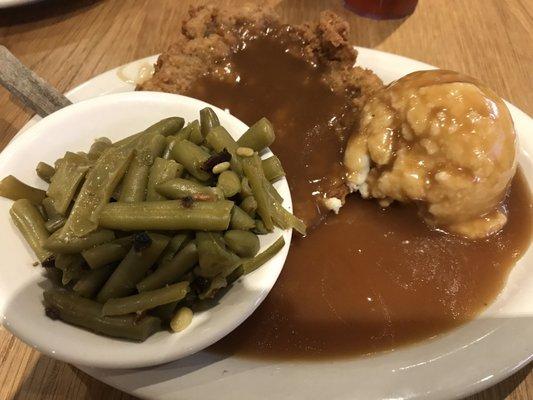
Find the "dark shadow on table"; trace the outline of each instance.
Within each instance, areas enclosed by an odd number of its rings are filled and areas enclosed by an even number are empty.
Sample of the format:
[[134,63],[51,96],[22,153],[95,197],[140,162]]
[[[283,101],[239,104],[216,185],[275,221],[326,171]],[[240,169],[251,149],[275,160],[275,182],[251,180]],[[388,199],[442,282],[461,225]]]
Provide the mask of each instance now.
[[[82,12],[100,2],[102,0],[44,0],[39,2],[6,9],[0,11],[0,27],[10,27],[15,30],[6,34],[34,29],[51,23],[51,19],[59,18],[64,19],[71,17]],[[24,24],[32,24],[25,27]]]

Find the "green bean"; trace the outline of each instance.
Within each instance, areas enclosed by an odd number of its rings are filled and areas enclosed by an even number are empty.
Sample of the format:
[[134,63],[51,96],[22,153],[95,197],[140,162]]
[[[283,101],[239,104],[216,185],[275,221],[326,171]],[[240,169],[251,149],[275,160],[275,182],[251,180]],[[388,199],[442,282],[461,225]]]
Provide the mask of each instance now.
[[246,196],[241,202],[239,206],[242,209],[251,217],[254,218],[256,214],[257,207],[257,203],[254,197],[252,196]]
[[41,204],[45,212],[47,220],[51,220],[61,218],[62,216],[57,210],[52,199],[48,197],[46,197],[43,199]]
[[183,233],[179,233],[172,237],[164,251],[162,253],[158,261],[159,266],[160,265],[169,261],[183,248],[193,239],[192,233],[188,232]]
[[187,307],[181,307],[175,314],[172,318],[170,322],[170,327],[173,332],[181,332],[191,324],[193,316],[193,313],[191,309]]
[[185,297],[189,290],[189,282],[181,282],[161,288],[121,298],[112,298],[106,301],[102,309],[102,315],[106,316],[123,315],[136,312],[141,312],[162,305],[181,300]]
[[200,114],[201,132],[204,138],[206,137],[210,130],[215,127],[220,126],[220,122],[216,114],[212,108],[208,107],[200,110]]
[[46,239],[44,243],[45,248],[55,253],[66,254],[76,254],[95,246],[112,241],[115,237],[114,231],[103,229],[89,233],[88,235],[81,237],[77,237],[73,235],[66,237],[62,235],[61,231],[56,232]]
[[255,220],[255,227],[251,230],[255,233],[259,235],[264,235],[269,233],[265,226],[264,225],[263,221],[258,219],[259,220]]
[[57,254],[55,260],[55,267],[62,271],[62,284],[67,285],[74,280],[78,280],[82,276],[84,272],[83,267],[83,258],[78,254]]
[[60,215],[65,215],[68,208],[80,184],[91,166],[89,160],[77,154],[68,151],[63,158],[57,163],[57,167],[47,191],[47,196],[52,199],[55,208]]
[[178,199],[188,197],[190,197],[195,200],[202,201],[213,201],[218,200],[217,192],[211,187],[207,186],[182,178],[174,178],[161,183],[156,186],[156,191],[161,195],[167,198],[174,199]]
[[81,254],[91,269],[98,269],[114,262],[122,260],[127,254],[131,248],[133,238],[131,235],[126,237],[119,238],[110,242],[104,243],[81,252]]
[[129,203],[140,202],[145,200],[149,173],[155,158],[160,156],[163,150],[166,141],[162,135],[155,135],[145,137],[140,139],[136,147],[136,153],[128,168],[123,180],[119,201]]
[[221,234],[213,232],[196,232],[196,242],[198,247],[199,263],[198,275],[207,278],[212,278],[221,273],[224,277],[230,274],[240,263],[240,258],[230,251],[226,249],[226,246]]
[[62,228],[65,224],[66,220],[64,217],[55,217],[55,218],[48,220],[45,222],[45,226],[47,230],[49,233],[53,233],[57,231]]
[[93,298],[106,282],[113,272],[116,266],[114,265],[107,265],[100,268],[91,270],[82,275],[73,287],[73,291],[79,295],[86,298]]
[[249,230],[255,228],[255,221],[243,210],[239,206],[234,206],[231,213],[230,228],[238,230]]
[[146,200],[151,201],[164,200],[165,198],[160,194],[156,190],[156,186],[161,183],[173,178],[175,178],[178,171],[179,164],[172,160],[166,160],[159,157],[155,159],[154,163],[150,169],[147,187],[147,191]]
[[180,301],[177,301],[155,307],[149,313],[155,316],[168,323],[172,318],[175,312],[175,310]]
[[52,253],[43,247],[43,245],[49,235],[48,231],[46,229],[44,220],[42,216],[35,206],[28,199],[21,199],[14,202],[10,210],[10,214],[16,227],[17,227],[34,252],[40,262],[42,262],[52,257]]
[[210,154],[195,144],[187,140],[183,140],[176,145],[172,150],[172,155],[175,160],[184,166],[187,171],[193,176],[201,181],[205,181],[211,178],[211,174],[201,169],[204,163],[210,156]]
[[154,264],[170,240],[167,236],[152,233],[148,234],[153,242],[148,247],[137,253],[133,247],[118,266],[97,295],[97,300],[102,303],[112,298],[116,298],[130,295],[134,292],[136,286],[144,277],[149,268]]
[[217,183],[217,187],[221,189],[225,197],[228,198],[232,197],[241,191],[241,185],[239,177],[236,173],[230,170],[226,170],[219,175]]
[[240,147],[247,147],[259,152],[271,145],[275,141],[275,136],[273,128],[269,120],[263,117],[249,128],[238,140],[237,142]]
[[92,331],[109,336],[116,337],[138,341],[143,341],[154,333],[161,329],[161,322],[158,318],[148,315],[141,317],[134,315],[129,315],[118,317],[106,317],[102,316],[102,305],[94,301],[80,297],[73,293],[65,291],[55,290],[49,290],[44,292],[44,300],[47,308],[53,310],[54,314],[58,314],[60,319],[68,323],[85,328]]
[[115,143],[114,146],[120,148],[135,147],[140,138],[147,136],[161,135],[165,137],[176,133],[180,131],[183,127],[184,123],[184,119],[180,117],[169,117],[157,122],[146,129],[136,134],[127,137]]
[[258,236],[248,231],[236,230],[229,230],[224,233],[224,240],[228,248],[239,256],[247,258],[255,256],[259,250],[260,244]]
[[304,222],[285,209],[281,204],[283,200],[273,185],[264,178],[263,183],[269,199],[269,203],[274,223],[282,229],[289,229],[293,228],[301,234],[306,235],[306,226]]
[[197,119],[190,124],[189,125],[190,132],[188,140],[197,145],[203,144],[204,140],[204,136],[203,136],[201,131],[200,124]]
[[228,285],[227,281],[225,277],[221,275],[217,275],[211,279],[208,289],[204,291],[205,292],[199,294],[198,298],[201,300],[212,299],[216,295],[219,290],[227,286]]
[[13,200],[26,199],[37,205],[40,204],[46,195],[45,191],[25,184],[13,176],[9,175],[0,181],[0,196]]
[[198,260],[198,251],[195,242],[190,242],[169,261],[160,264],[156,270],[141,281],[137,286],[138,292],[143,292],[160,288],[166,285],[177,282],[180,278],[197,264]]
[[285,243],[283,236],[280,236],[275,242],[264,251],[259,254],[253,258],[249,259],[242,263],[242,266],[244,274],[247,274],[255,270],[264,264],[272,258],[284,247]]
[[210,130],[206,137],[206,142],[212,147],[214,151],[221,152],[225,149],[230,153],[231,157],[230,164],[231,162],[231,169],[235,172],[240,176],[242,175],[242,167],[240,162],[236,154],[236,149],[239,147],[237,143],[229,133],[226,129],[221,126],[217,126]]
[[105,150],[112,146],[112,142],[109,138],[105,137],[100,137],[102,138],[97,138],[91,146],[89,151],[87,155],[89,160],[93,160],[94,161],[98,159],[103,153]]
[[122,203],[110,203],[104,207],[100,215],[100,226],[108,228],[128,231],[133,230],[209,230],[216,231],[228,229],[233,202],[225,200],[212,202],[195,202],[189,204],[180,200],[171,200],[169,201],[134,203],[130,204]]
[[279,159],[279,158],[274,155],[266,159],[262,160],[261,164],[265,175],[268,181],[273,182],[285,176],[285,172]]
[[226,277],[226,281],[228,285],[232,284],[233,283],[239,279],[243,274],[244,276],[244,270],[241,264],[239,267],[238,267],[234,270]]
[[274,226],[273,224],[271,208],[269,202],[269,196],[263,185],[263,180],[266,180],[263,173],[260,159],[256,153],[253,157],[244,157],[240,158],[243,169],[243,171],[250,184],[254,197],[257,203],[257,213],[260,215],[263,222],[268,231],[272,231]]
[[101,210],[108,201],[116,186],[122,178],[127,167],[133,155],[133,149],[122,149],[113,147],[105,151],[88,173],[65,225],[61,230],[64,237],[67,237],[73,234],[77,236],[83,236],[95,230],[98,226],[98,217]]
[[254,196],[253,195],[252,190],[251,190],[248,179],[245,177],[243,177],[241,181],[241,191],[240,193],[242,197]]
[[43,180],[48,183],[50,183],[50,181],[55,172],[55,168],[52,166],[44,162],[40,162],[37,164],[36,171],[37,175]]

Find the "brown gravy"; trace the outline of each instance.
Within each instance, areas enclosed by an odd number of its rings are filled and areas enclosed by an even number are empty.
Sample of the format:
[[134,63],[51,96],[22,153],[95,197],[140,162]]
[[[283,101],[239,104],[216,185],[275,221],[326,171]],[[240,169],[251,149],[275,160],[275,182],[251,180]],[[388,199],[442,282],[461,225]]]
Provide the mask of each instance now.
[[[429,229],[417,216],[413,207],[397,205],[383,211],[376,203],[351,196],[338,216],[332,215],[305,238],[295,237],[284,269],[276,285],[259,309],[234,332],[210,349],[217,352],[278,359],[297,358],[319,358],[348,356],[393,348],[399,345],[430,337],[471,319],[493,300],[502,288],[511,269],[530,244],[532,202],[526,181],[519,171],[513,182],[508,199],[509,221],[501,233],[487,240],[467,241]],[[335,125],[327,122],[339,117],[345,105],[344,98],[331,92],[320,80],[320,71],[286,52],[282,43],[267,39],[257,39],[232,57],[233,71],[240,77],[238,82],[228,83],[208,77],[201,78],[188,94],[227,109],[249,124],[266,115],[276,128],[277,138],[273,150],[283,162],[291,188],[295,211],[309,221],[319,221],[322,214],[314,202],[313,193],[321,190],[324,177],[333,176],[339,171],[344,136],[332,134]]]

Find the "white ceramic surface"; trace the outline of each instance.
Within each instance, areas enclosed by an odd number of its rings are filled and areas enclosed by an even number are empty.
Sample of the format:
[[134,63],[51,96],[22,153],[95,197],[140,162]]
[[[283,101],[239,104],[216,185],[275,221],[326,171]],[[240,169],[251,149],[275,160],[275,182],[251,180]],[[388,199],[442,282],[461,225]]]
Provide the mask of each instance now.
[[[339,361],[308,362],[298,361],[288,362],[244,359],[236,356],[221,356],[204,351],[176,362],[154,368],[135,370],[105,370],[82,368],[85,372],[110,385],[141,398],[159,400],[190,399],[208,400],[261,399],[351,400],[392,399],[448,399],[464,397],[496,383],[526,364],[533,358],[533,253],[530,249],[514,269],[504,290],[494,303],[478,319],[450,332],[420,343],[385,353]],[[411,59],[370,49],[359,48],[358,64],[375,71],[386,83],[416,70],[435,68]],[[512,105],[508,104],[520,137],[521,146],[520,161],[531,187],[533,183],[533,122],[530,117]],[[116,70],[112,70],[88,81],[70,92],[69,97],[75,101],[111,92],[132,90],[133,86],[118,79]],[[135,77],[135,64],[126,68]],[[154,56],[136,63],[154,62]]]
[[4,8],[8,8],[20,6],[29,4],[42,1],[44,0],[0,0],[0,9]]
[[[192,324],[181,333],[159,332],[142,343],[137,343],[100,336],[46,317],[42,305],[42,290],[50,284],[43,278],[41,268],[32,266],[35,258],[9,218],[10,200],[2,198],[0,202],[0,238],[0,253],[4,257],[0,267],[0,314],[3,325],[28,344],[53,357],[72,363],[102,368],[123,368],[144,367],[169,362],[194,353],[210,345],[231,331],[249,316],[267,295],[280,273],[289,248],[291,232],[278,230],[261,238],[262,251],[283,233],[287,244],[274,258],[257,270],[239,279],[215,307],[195,315]],[[79,102],[47,117],[16,137],[0,155],[0,177],[12,174],[31,185],[44,186],[35,173],[35,166],[40,160],[52,163],[67,151],[88,150],[95,137],[106,136],[114,141],[139,131],[164,118],[176,115],[184,117],[188,122],[199,117],[199,110],[209,105],[198,100],[172,94],[144,92],[114,94]],[[246,125],[226,112],[215,108],[222,124],[236,138],[247,130]],[[276,182],[276,187],[284,198],[286,207],[291,209],[290,194],[286,179]]]

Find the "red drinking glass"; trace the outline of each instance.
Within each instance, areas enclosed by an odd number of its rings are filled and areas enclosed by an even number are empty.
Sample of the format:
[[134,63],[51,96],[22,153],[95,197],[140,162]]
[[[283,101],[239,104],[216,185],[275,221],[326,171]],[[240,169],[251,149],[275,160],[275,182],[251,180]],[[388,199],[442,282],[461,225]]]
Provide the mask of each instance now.
[[398,19],[406,17],[412,14],[417,6],[418,0],[345,0],[346,6],[358,14],[362,16],[377,19]]

